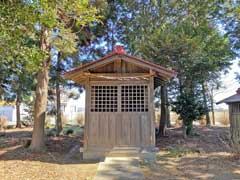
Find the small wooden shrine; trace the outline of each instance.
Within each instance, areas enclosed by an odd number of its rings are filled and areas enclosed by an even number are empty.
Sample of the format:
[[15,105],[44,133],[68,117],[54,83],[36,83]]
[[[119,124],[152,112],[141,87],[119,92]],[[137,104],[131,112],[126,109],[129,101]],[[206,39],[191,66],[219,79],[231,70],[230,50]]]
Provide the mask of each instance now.
[[235,95],[233,95],[217,103],[217,104],[224,103],[228,104],[229,108],[229,112],[230,128],[230,133],[231,143],[234,150],[235,151],[240,154],[240,88],[238,88]]
[[155,118],[154,101],[154,89],[166,81],[167,81],[177,74],[173,71],[152,62],[145,60],[126,54],[124,49],[120,46],[117,46],[113,52],[102,58],[80,66],[64,74],[64,77],[77,83],[85,88],[86,92],[84,146],[84,157],[88,156],[85,154],[91,154],[95,156],[101,155],[115,147],[155,147],[155,126],[154,122]]

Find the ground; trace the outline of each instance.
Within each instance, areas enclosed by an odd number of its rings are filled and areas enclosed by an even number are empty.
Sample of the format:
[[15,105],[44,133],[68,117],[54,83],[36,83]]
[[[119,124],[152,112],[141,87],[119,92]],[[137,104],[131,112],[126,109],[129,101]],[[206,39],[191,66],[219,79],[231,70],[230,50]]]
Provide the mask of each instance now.
[[71,152],[75,147],[79,149],[78,145],[82,144],[81,137],[75,136],[61,136],[60,138],[54,137],[47,137],[47,148],[45,152],[38,153],[34,153],[30,152],[27,148],[23,147],[24,141],[21,139],[25,139],[31,137],[31,129],[16,129],[14,130],[7,130],[6,133],[7,133],[5,137],[0,138],[0,170],[1,180],[66,180],[71,180],[92,179],[95,175],[98,166],[98,162],[89,162],[87,163],[80,160],[80,157],[75,156],[71,158]]
[[[164,137],[157,140],[157,146],[161,149],[157,156],[157,163],[141,162],[141,168],[147,180],[154,180],[158,179],[171,180],[190,180],[195,179],[204,180],[208,179],[223,180],[235,180],[240,179],[240,160],[231,154],[228,144],[228,127],[213,127],[209,128],[203,127],[195,127],[196,135],[187,139],[183,140],[180,128],[173,128],[168,131],[168,137]],[[22,139],[27,139],[31,137],[31,129],[15,129],[6,131],[5,137],[0,137],[0,170],[1,180],[61,180],[76,180],[93,179],[98,166],[98,162],[85,162],[81,161],[79,156],[71,156],[72,150],[79,149],[79,145],[82,144],[82,136],[62,136],[58,138],[52,137],[47,137],[47,149],[41,153],[33,153],[23,146],[26,142]]]
[[196,135],[191,137],[184,140],[182,137],[181,130],[177,128],[173,128],[168,131],[168,137],[164,137],[157,140],[157,145],[160,149],[160,151],[157,155],[157,159],[156,164],[150,164],[147,162],[142,162],[142,171],[144,172],[146,179],[153,180],[159,179],[170,180],[190,180],[194,179],[205,180],[240,180],[240,162],[239,157],[233,155],[229,146],[228,134],[229,128],[227,127],[213,127],[209,128],[203,127],[195,127],[195,131]]

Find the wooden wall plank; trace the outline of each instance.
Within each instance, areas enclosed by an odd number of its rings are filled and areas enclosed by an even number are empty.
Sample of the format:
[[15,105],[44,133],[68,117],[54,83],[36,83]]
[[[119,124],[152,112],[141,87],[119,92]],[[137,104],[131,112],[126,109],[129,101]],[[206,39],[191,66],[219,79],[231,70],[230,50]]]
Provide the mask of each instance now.
[[[111,81],[109,84],[113,85],[113,84],[118,86],[118,112],[90,112],[90,108],[88,106],[89,117],[89,121],[86,121],[86,128],[89,126],[88,130],[86,132],[89,137],[89,144],[91,147],[108,148],[116,146],[144,146],[144,147],[152,145],[154,141],[152,138],[153,134],[152,120],[153,113],[153,109],[151,104],[153,96],[149,97],[148,103],[149,103],[149,112],[121,112],[121,85],[124,85],[118,81],[113,83]],[[107,85],[103,82],[92,82],[91,80],[90,85]],[[136,84],[147,85],[149,84],[142,81],[136,81]],[[153,91],[149,85],[148,92],[149,96]],[[90,96],[88,93],[89,103],[90,101]],[[154,138],[155,136],[155,127],[154,129]],[[129,84],[133,82],[125,82]]]
[[99,143],[99,129],[100,131],[99,126],[99,116],[95,113],[91,113],[91,119],[89,121],[89,144],[94,145],[100,144]]
[[108,137],[109,143],[112,147],[113,146],[116,144],[116,127],[117,129],[116,124],[116,117],[115,117],[116,115],[112,113],[109,115],[109,119],[108,121],[109,125],[108,127],[109,135]]
[[141,145],[141,131],[140,133],[141,129],[141,124],[140,115],[142,114],[135,114],[137,113],[134,114],[129,117],[131,122],[131,126],[130,133],[131,131],[130,138],[130,144],[133,146],[137,146],[137,147]]
[[119,114],[116,118],[115,116],[116,130],[116,145],[118,146],[122,145],[122,139],[121,138],[122,134],[121,129],[122,131],[122,121],[121,123],[122,117],[122,113],[120,116]]
[[121,119],[122,123],[122,130],[120,131],[122,131],[121,135],[122,133],[121,139],[122,145],[130,145],[130,131],[131,127],[130,127],[131,125],[129,117],[129,115],[125,113],[123,113],[122,116],[122,121]]

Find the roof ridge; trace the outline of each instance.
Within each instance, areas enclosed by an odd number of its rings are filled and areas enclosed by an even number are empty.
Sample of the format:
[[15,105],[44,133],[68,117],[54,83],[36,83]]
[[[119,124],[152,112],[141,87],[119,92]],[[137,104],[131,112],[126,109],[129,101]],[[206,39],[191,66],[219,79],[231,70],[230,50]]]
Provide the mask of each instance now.
[[154,62],[147,60],[134,56],[127,54],[122,46],[116,46],[114,50],[106,55],[96,60],[88,62],[88,63],[81,65],[67,72],[63,73],[64,76],[71,74],[77,71],[87,67],[91,65],[106,59],[112,57],[116,55],[126,56],[126,57],[140,61],[143,63],[147,64],[151,66],[155,66],[155,67],[165,71],[169,73],[172,73],[175,77],[177,74],[177,72],[173,70],[166,68]]

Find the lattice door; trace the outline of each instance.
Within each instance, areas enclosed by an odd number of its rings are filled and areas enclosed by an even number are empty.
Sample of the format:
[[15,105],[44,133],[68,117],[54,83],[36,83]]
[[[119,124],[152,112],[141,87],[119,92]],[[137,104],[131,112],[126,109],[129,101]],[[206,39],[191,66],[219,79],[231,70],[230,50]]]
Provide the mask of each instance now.
[[125,86],[121,86],[121,112],[147,112],[148,110],[148,86],[146,85],[123,85]]
[[93,85],[95,86],[91,86],[91,112],[117,112],[118,106],[117,102],[118,92],[118,87],[116,86],[101,86]]
[[148,86],[146,85],[121,85],[121,91],[122,92],[118,93],[118,86],[103,86],[93,85],[95,86],[91,86],[91,112],[118,112],[118,96],[120,96],[121,102],[120,101],[121,107],[120,109],[119,107],[119,112],[148,112]]

